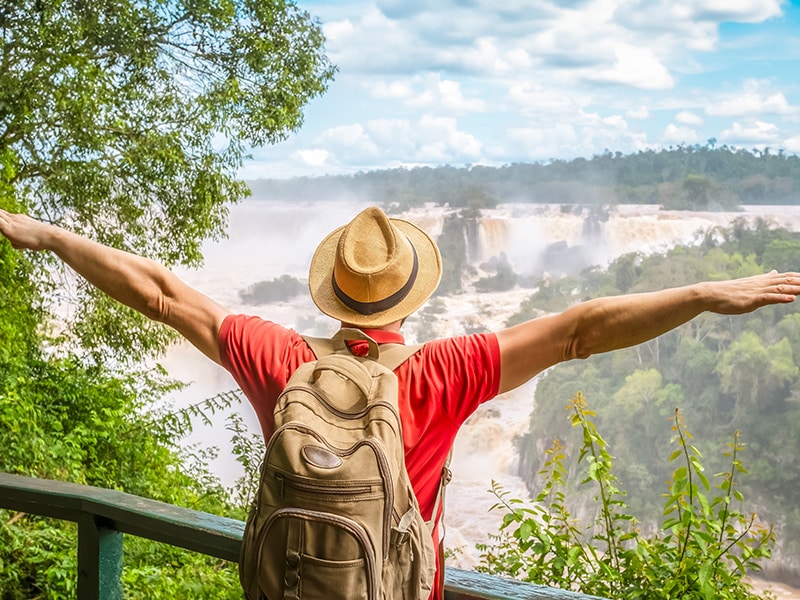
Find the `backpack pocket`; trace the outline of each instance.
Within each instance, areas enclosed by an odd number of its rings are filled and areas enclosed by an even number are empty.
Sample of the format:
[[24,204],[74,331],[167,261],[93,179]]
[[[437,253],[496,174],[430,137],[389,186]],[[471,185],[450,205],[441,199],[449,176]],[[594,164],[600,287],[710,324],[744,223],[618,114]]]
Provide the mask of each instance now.
[[256,567],[262,591],[269,600],[281,600],[287,598],[303,600],[377,600],[377,567],[372,543],[365,529],[354,520],[331,513],[291,508],[274,511],[258,534]]

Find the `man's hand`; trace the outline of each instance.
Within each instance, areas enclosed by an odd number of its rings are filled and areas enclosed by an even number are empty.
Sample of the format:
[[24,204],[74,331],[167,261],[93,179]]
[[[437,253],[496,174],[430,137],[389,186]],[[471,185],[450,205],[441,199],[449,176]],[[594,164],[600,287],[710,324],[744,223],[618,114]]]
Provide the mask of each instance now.
[[739,279],[702,284],[708,294],[708,311],[720,314],[746,314],[766,305],[774,304],[791,303],[800,293],[800,273],[792,272],[780,273],[774,270],[769,273]]
[[46,248],[47,241],[57,228],[32,218],[24,214],[16,214],[0,209],[0,233],[9,240],[13,248],[20,249],[42,250]]

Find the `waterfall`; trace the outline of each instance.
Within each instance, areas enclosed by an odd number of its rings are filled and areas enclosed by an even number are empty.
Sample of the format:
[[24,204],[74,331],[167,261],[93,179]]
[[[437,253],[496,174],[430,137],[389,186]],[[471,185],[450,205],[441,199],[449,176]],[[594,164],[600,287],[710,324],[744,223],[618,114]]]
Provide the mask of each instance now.
[[759,218],[772,225],[800,232],[800,210],[792,206],[748,206],[739,212],[708,212],[664,211],[655,205],[620,205],[609,207],[566,207],[548,204],[506,204],[485,213],[477,225],[477,231],[470,240],[472,265],[476,266],[504,252],[517,272],[523,274],[537,274],[552,268],[552,263],[542,264],[548,248],[574,249],[581,248],[588,262],[603,266],[623,254],[633,252],[648,254],[667,251],[672,246],[697,242],[708,232],[720,227],[727,227],[739,218],[752,226]]

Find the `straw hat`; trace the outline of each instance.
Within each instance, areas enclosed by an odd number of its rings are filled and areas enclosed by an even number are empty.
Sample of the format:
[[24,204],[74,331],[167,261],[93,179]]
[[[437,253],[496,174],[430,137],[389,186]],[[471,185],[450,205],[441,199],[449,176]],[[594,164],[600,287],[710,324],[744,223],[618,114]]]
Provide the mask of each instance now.
[[378,207],[371,207],[362,211],[348,224],[333,231],[320,244],[312,257],[309,274],[309,286],[312,299],[321,311],[332,318],[361,327],[379,327],[407,317],[424,303],[438,286],[442,271],[441,257],[434,240],[418,227],[404,220],[390,219]]

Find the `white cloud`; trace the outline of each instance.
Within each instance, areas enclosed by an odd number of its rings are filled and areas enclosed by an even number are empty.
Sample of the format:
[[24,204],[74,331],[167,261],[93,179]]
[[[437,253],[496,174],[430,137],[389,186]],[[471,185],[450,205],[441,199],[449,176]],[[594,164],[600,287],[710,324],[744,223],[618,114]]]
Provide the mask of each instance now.
[[[771,28],[781,12],[781,0],[507,0],[440,0],[347,0],[339,2],[308,0],[306,8],[323,19],[327,53],[339,70],[329,93],[312,104],[302,130],[274,148],[255,153],[258,157],[278,158],[263,164],[289,164],[344,172],[405,164],[502,162],[595,155],[605,150],[633,151],[658,144],[693,143],[715,137],[722,143],[746,146],[763,144],[796,152],[800,104],[788,62],[797,58],[800,47],[781,37],[789,27]],[[730,22],[757,24],[742,33],[741,28],[719,27]]]
[[617,115],[613,115],[608,117],[603,118],[603,123],[613,128],[624,130],[627,129],[627,123],[622,116]]
[[774,124],[758,120],[754,120],[746,123],[734,122],[730,128],[722,131],[719,137],[721,141],[731,142],[732,145],[761,144],[773,144],[779,141],[780,137],[778,127]]
[[358,124],[334,126],[322,132],[314,141],[315,145],[323,148],[335,156],[339,160],[346,161],[350,159],[362,160],[366,157],[379,157],[382,151],[375,143],[362,125]]
[[441,105],[446,109],[459,112],[479,112],[486,110],[486,105],[484,101],[477,99],[468,99],[463,96],[460,83],[452,80],[443,80],[438,82],[437,89],[441,101]]
[[474,73],[481,73],[491,76],[503,75],[516,70],[530,67],[533,61],[529,52],[522,48],[512,46],[508,48],[503,47],[503,42],[486,36],[478,38],[466,45],[450,46],[439,51],[439,59],[446,64],[454,68]]
[[396,80],[391,82],[379,81],[372,85],[370,91],[373,97],[381,99],[399,99],[404,100],[413,96],[414,90],[409,80],[402,81]]
[[417,3],[380,1],[368,4],[351,4],[346,17],[341,3],[328,7],[318,0],[319,9],[333,17],[324,26],[328,51],[343,72],[386,70],[413,71],[443,70],[501,77],[544,66],[550,71],[574,71],[588,78],[586,71],[597,69],[605,73],[601,80],[646,89],[666,89],[675,85],[669,69],[677,66],[684,70],[691,61],[690,51],[710,52],[718,46],[719,24],[726,22],[760,23],[781,14],[781,0],[588,0],[578,3],[563,3],[552,0],[508,1],[500,3],[490,1]]
[[508,89],[507,98],[511,109],[529,117],[539,117],[546,115],[551,118],[558,116],[570,116],[591,100],[584,94],[569,93],[565,90],[561,90],[555,87],[547,87],[532,82],[522,81],[513,83]]
[[626,116],[630,119],[639,120],[644,120],[650,117],[650,112],[648,108],[644,106],[641,106],[636,108],[631,109],[626,112]]
[[539,160],[572,155],[580,155],[582,149],[579,141],[578,134],[571,124],[562,122],[552,124],[548,127],[536,127],[514,128],[508,130],[508,139],[514,145],[514,149],[508,148],[503,150],[507,153],[516,153],[528,160]]
[[319,149],[307,149],[303,150],[299,150],[293,153],[292,154],[292,158],[300,161],[306,165],[315,168],[319,168],[325,166],[328,161],[330,155],[327,150]]
[[795,136],[791,137],[784,140],[783,147],[787,152],[796,154],[800,154],[800,134]]
[[702,0],[694,2],[690,14],[691,18],[701,20],[709,20],[717,22],[759,23],[782,14],[781,6],[782,2],[778,0]]
[[587,71],[584,76],[590,80],[627,85],[638,88],[649,89],[666,89],[674,86],[675,81],[666,68],[656,56],[651,48],[639,47],[625,43],[618,43],[614,49],[615,61],[610,67],[594,69]]
[[384,153],[389,153],[396,156],[401,156],[405,153],[409,153],[408,160],[416,145],[416,133],[412,122],[406,119],[378,119],[369,121],[367,125],[369,132],[370,138],[374,140],[377,145],[382,148]]
[[[531,126],[510,128],[506,133],[511,146],[502,150],[514,156],[524,156],[517,160],[545,160],[551,158],[573,158],[577,156],[590,156],[603,152],[606,148],[616,150],[635,151],[646,147],[646,137],[642,132],[630,130],[625,119],[617,115],[605,117],[578,109],[570,118],[551,120],[544,117]],[[498,157],[502,160],[508,161],[508,157]]]
[[781,14],[781,0],[628,0],[618,2],[614,17],[615,23],[621,27],[631,39],[637,39],[644,44],[659,48],[661,56],[686,56],[686,51],[711,52],[719,46],[719,25],[723,23],[761,23]]
[[340,162],[370,168],[388,164],[433,164],[474,162],[481,157],[482,146],[479,140],[469,133],[459,130],[455,118],[424,115],[417,120],[399,119],[374,119],[362,124],[339,126],[326,130],[314,140],[317,154],[304,157],[308,161],[326,152],[328,161],[333,158]]
[[441,161],[446,162],[456,159],[460,162],[465,162],[465,159],[476,159],[480,157],[481,143],[472,135],[458,130],[456,120],[452,118],[436,117],[425,115],[418,122],[416,131],[418,152],[414,158],[419,162]]
[[748,82],[745,92],[711,104],[706,109],[706,113],[713,116],[724,116],[729,117],[752,116],[760,114],[789,114],[798,111],[798,108],[790,105],[783,93],[778,92],[767,95],[760,92],[754,82]]
[[370,92],[375,98],[401,100],[409,107],[417,109],[423,108],[427,110],[443,110],[450,114],[455,113],[459,114],[484,111],[488,108],[484,100],[464,97],[460,82],[450,79],[443,79],[439,73],[430,73],[403,80],[394,81],[389,83],[381,81],[371,87]]
[[692,144],[697,143],[700,139],[700,137],[694,129],[687,127],[683,127],[673,124],[669,124],[665,129],[663,133],[663,140],[667,143],[674,143],[679,144],[683,143]]
[[414,64],[416,50],[422,46],[416,38],[416,31],[406,23],[387,18],[382,12],[373,6],[369,6],[354,17],[332,21],[323,25],[323,31],[326,37],[326,53],[342,72],[352,73],[389,72],[408,72]]
[[681,124],[686,125],[693,125],[698,126],[703,124],[703,119],[699,116],[692,112],[688,111],[680,111],[675,117],[675,121]]
[[323,32],[328,43],[333,45],[338,44],[344,44],[356,33],[356,29],[351,20],[346,19],[339,21],[329,22],[323,25]]

